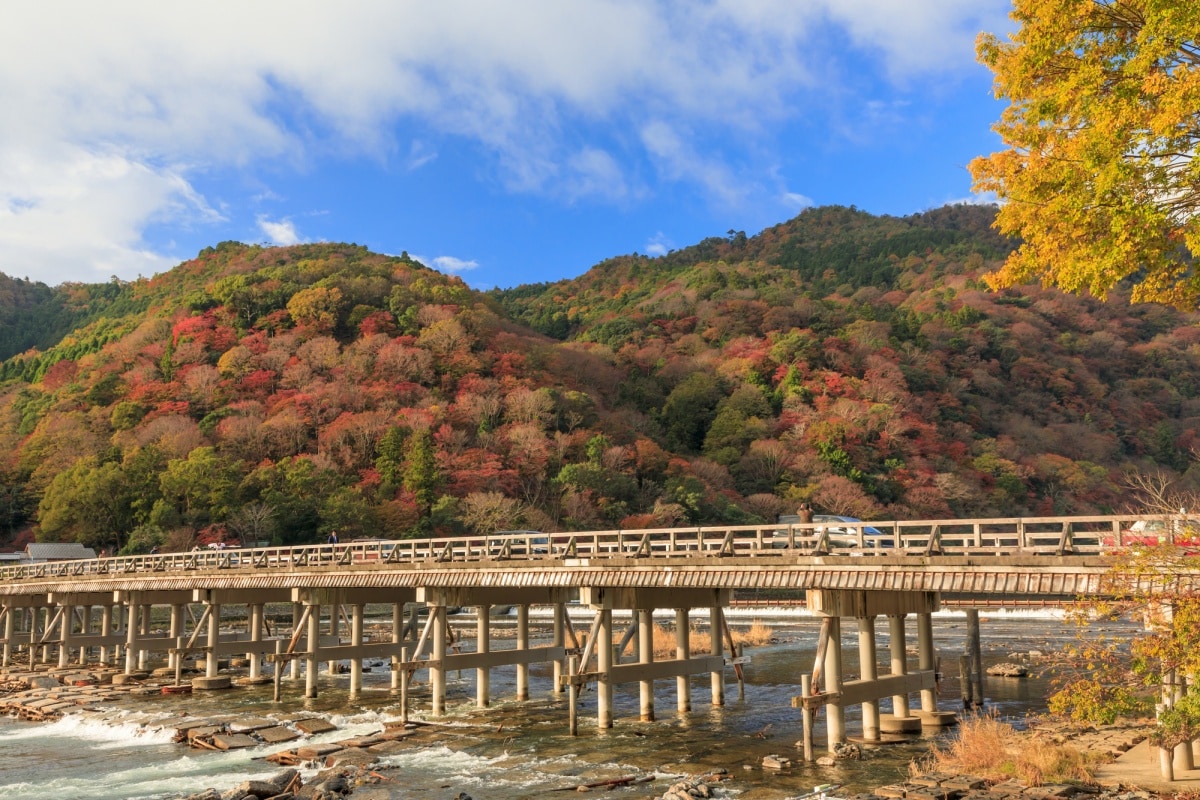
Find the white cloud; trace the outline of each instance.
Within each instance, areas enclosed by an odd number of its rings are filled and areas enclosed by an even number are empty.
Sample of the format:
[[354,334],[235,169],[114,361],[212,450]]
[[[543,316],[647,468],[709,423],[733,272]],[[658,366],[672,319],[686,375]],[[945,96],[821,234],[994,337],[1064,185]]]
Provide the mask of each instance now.
[[259,215],[256,221],[260,230],[267,238],[270,243],[277,246],[285,246],[297,244],[305,241],[298,232],[292,220],[285,218],[274,222],[264,215]]
[[[718,206],[738,205],[755,186],[729,165],[730,157],[686,134],[710,127],[754,140],[779,121],[809,113],[829,93],[830,61],[859,67],[860,55],[832,51],[830,41],[848,38],[899,84],[930,73],[956,75],[972,62],[971,39],[977,29],[1001,29],[1008,0],[817,0],[738,0],[563,3],[551,0],[504,4],[455,0],[411,5],[384,0],[307,5],[301,15],[288,0],[225,1],[189,5],[75,1],[8,8],[0,34],[0,93],[5,109],[0,134],[0,169],[36,177],[35,190],[7,185],[0,191],[0,270],[27,268],[37,278],[159,268],[171,260],[145,246],[143,234],[152,223],[207,224],[226,203],[197,195],[197,175],[261,164],[294,170],[332,154],[391,159],[414,171],[438,156],[426,140],[461,136],[491,154],[494,178],[510,191],[536,192],[571,201],[583,198],[622,203],[645,194],[623,165],[648,157],[664,180],[693,184]],[[580,145],[580,127],[612,133],[610,149]]]
[[473,270],[479,266],[478,261],[461,259],[451,256],[438,256],[427,262],[421,258],[416,259],[422,263],[428,263],[437,270],[450,273],[456,273]]
[[794,211],[799,211],[814,205],[814,201],[810,198],[802,194],[789,191],[784,191],[780,196],[780,202],[788,209]]
[[647,255],[654,256],[661,256],[666,254],[672,249],[674,249],[674,243],[659,230],[647,243],[644,248]]

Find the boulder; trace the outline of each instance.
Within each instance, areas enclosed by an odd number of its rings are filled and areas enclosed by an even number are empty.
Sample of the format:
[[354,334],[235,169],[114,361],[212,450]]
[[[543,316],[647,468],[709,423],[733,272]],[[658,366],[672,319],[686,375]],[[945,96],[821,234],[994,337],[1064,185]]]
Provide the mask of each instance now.
[[987,674],[991,676],[1008,677],[1026,677],[1028,674],[1028,670],[1024,665],[1009,662],[997,664],[990,667],[986,670]]

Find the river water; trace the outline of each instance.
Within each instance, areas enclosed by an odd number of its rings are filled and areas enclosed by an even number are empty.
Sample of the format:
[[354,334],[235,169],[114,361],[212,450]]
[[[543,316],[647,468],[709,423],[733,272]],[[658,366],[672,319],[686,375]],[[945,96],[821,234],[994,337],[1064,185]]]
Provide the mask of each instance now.
[[[692,713],[677,715],[674,679],[655,682],[657,722],[640,723],[638,684],[622,684],[615,689],[614,729],[596,730],[594,692],[581,694],[579,736],[568,736],[565,695],[552,695],[550,665],[534,665],[530,671],[530,702],[514,703],[515,667],[493,669],[491,681],[492,708],[475,708],[474,670],[449,674],[445,729],[432,741],[415,742],[411,751],[385,759],[391,797],[451,800],[463,791],[478,800],[530,798],[574,785],[651,772],[664,779],[612,792],[625,797],[652,797],[665,791],[666,776],[724,769],[731,774],[721,793],[747,800],[776,800],[804,793],[818,783],[842,783],[846,792],[863,791],[904,778],[912,761],[921,758],[940,734],[926,734],[903,743],[867,748],[864,759],[826,768],[802,763],[796,744],[803,738],[799,712],[791,707],[790,698],[799,694],[800,674],[812,670],[819,620],[801,615],[772,615],[773,643],[748,650],[743,697],[730,671],[724,707],[712,707],[707,675],[692,678]],[[303,682],[284,681],[284,700],[275,705],[270,685],[202,695],[127,699],[50,723],[30,723],[0,718],[0,800],[161,800],[213,787],[223,791],[246,779],[272,774],[278,768],[260,759],[284,745],[219,753],[190,749],[170,741],[172,731],[154,731],[152,722],[182,713],[294,717],[302,711],[330,718],[340,729],[310,741],[334,741],[379,730],[383,721],[399,718],[399,699],[390,693],[390,672],[380,667],[364,675],[364,692],[353,700],[347,695],[347,677],[320,676],[318,699],[301,699]],[[1012,654],[1057,651],[1077,634],[1075,629],[1050,615],[999,611],[981,615],[985,666],[1014,659]],[[988,710],[1017,723],[1044,710],[1049,679],[1033,666],[1031,677],[1020,679],[986,678],[985,695]],[[939,709],[961,710],[957,661],[965,646],[966,626],[963,614],[940,612],[934,616],[934,637],[945,675],[939,686]],[[856,629],[843,624],[843,661],[849,671],[857,665]],[[793,758],[793,768],[782,772],[763,771],[759,764],[770,753]],[[428,706],[428,693],[415,687],[411,715],[421,719]],[[860,732],[859,708],[847,708],[847,730],[853,736]],[[815,751],[824,751],[823,714],[815,731]],[[750,625],[752,614],[730,614],[731,626]],[[879,633],[879,654],[886,659],[886,626]],[[1110,634],[1123,623],[1107,623]],[[917,638],[910,619],[909,641]]]

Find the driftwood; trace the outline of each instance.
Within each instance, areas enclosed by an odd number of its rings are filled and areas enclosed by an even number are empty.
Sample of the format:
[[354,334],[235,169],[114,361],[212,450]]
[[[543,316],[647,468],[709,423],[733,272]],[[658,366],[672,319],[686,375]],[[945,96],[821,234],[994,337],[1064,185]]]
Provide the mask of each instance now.
[[563,787],[558,787],[556,791],[577,791],[581,789],[608,788],[612,788],[633,785],[650,782],[654,780],[654,775],[630,775],[608,780]]

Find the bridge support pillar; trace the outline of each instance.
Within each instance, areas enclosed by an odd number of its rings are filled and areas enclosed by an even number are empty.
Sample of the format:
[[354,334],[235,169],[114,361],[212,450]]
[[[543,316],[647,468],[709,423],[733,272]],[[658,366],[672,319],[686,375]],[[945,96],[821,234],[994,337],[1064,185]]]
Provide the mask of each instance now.
[[[481,653],[486,653],[490,651],[490,621],[491,605],[486,604],[477,606],[477,641],[476,652]],[[490,669],[486,665],[476,668],[476,700],[478,708],[487,708],[490,704]]]
[[[354,646],[360,646],[363,642],[363,629],[364,605],[356,603],[351,606],[351,639]],[[353,657],[350,661],[350,696],[356,696],[362,691],[362,657]]]
[[320,620],[321,606],[317,604],[307,605],[308,615],[307,622],[306,643],[308,654],[305,675],[305,698],[317,698],[317,678],[320,660],[319,654],[320,648]]
[[74,622],[74,606],[68,604],[60,607],[60,629],[58,659],[58,667],[63,670],[69,665],[71,636]]
[[[185,605],[180,603],[171,604],[169,627],[169,635],[172,642],[176,641],[183,636],[185,613]],[[176,652],[168,652],[168,668],[174,671],[178,670],[181,666],[180,662],[183,658],[183,654]]]
[[[723,628],[723,615],[720,603],[710,606],[710,652],[714,658],[721,658],[723,654],[722,632]],[[711,682],[712,706],[725,706],[724,670],[711,672]]]
[[432,605],[429,610],[431,629],[432,664],[430,668],[431,700],[431,713],[435,716],[441,716],[445,714],[446,674],[447,636],[448,632],[447,609],[445,605]]
[[[330,607],[329,635],[336,639],[339,635],[339,630],[340,616],[342,613],[342,604],[334,602]],[[338,660],[330,660],[327,665],[327,672],[330,676],[334,676],[338,674]]]
[[[931,613],[920,613],[916,615],[917,623],[918,647],[918,669],[922,671],[934,671],[936,667],[936,657],[933,638]],[[921,689],[920,698],[922,712],[933,713],[937,711],[936,691],[932,689]]]
[[[93,614],[93,606],[89,605],[85,605],[80,608],[80,631],[83,636],[87,636],[91,633]],[[86,645],[79,647],[78,663],[81,667],[88,663],[89,649]]]
[[[653,609],[640,609],[636,610],[638,621],[638,658],[640,664],[650,664],[654,662],[653,641]],[[654,702],[653,679],[645,678],[640,681],[640,717],[642,722],[650,722],[655,720]]]
[[207,644],[205,678],[217,678],[219,664],[218,659],[218,653],[221,605],[217,603],[211,603],[207,633]]
[[41,628],[41,639],[42,643],[40,647],[41,655],[40,659],[42,664],[50,664],[50,645],[45,641],[50,630],[52,618],[52,608],[48,606],[42,608],[43,621]]
[[125,650],[124,654],[125,668],[125,675],[131,675],[135,671],[139,629],[137,622],[138,592],[128,592],[128,598],[122,606],[125,638]]
[[[675,608],[676,624],[675,638],[676,642],[676,660],[687,660],[690,656],[690,637],[689,608]],[[690,677],[686,675],[680,675],[676,677],[677,700],[677,712],[686,713],[691,711],[690,688]]]
[[598,611],[599,624],[597,633],[598,639],[596,643],[597,667],[599,674],[597,681],[597,723],[599,729],[607,729],[613,726],[612,706],[613,702],[613,684],[610,672],[613,666],[612,619],[612,608],[603,608]]
[[138,657],[138,666],[139,670],[146,670],[149,656],[150,654],[144,642],[149,638],[151,631],[151,620],[152,604],[148,603],[144,603],[141,607],[140,632],[140,639],[142,644]]
[[[825,618],[823,624],[827,629],[827,642],[825,650],[824,675],[825,691],[830,694],[838,694],[842,690],[841,619],[835,616]],[[839,705],[828,705],[827,710],[827,749],[833,753],[837,745],[843,743],[846,737],[844,709]]]
[[[259,643],[262,639],[264,617],[264,603],[252,603],[249,607],[249,616],[250,638],[252,643]],[[246,654],[249,661],[249,677],[252,682],[256,682],[262,679],[261,671],[262,667],[262,654],[257,648],[253,648],[254,652]]]
[[[517,607],[516,649],[521,652],[529,649],[529,605],[521,602]],[[529,667],[527,663],[519,663],[516,667],[516,700],[526,702],[529,698]]]
[[[860,671],[862,681],[876,681],[878,677],[875,635],[875,616],[870,616],[857,617]],[[879,703],[877,699],[869,699],[862,704],[862,716],[863,738],[867,740],[880,740],[879,717]]]
[[[113,632],[113,605],[106,604],[101,607],[101,632],[105,637],[110,636]],[[103,665],[108,666],[112,663],[110,656],[111,655],[109,645],[102,645],[100,648],[100,661]]]
[[[566,607],[564,603],[558,602],[553,604],[553,620],[552,647],[565,647]],[[562,676],[564,672],[564,659],[560,658],[552,661],[553,679],[553,693],[557,695],[562,693],[563,689],[562,682]]]
[[[891,659],[891,674],[897,676],[907,675],[905,615],[889,615],[889,646]],[[901,693],[892,696],[892,706],[893,716],[897,719],[905,719],[910,716],[908,698],[907,693]]]
[[[292,607],[292,628],[293,638],[299,638],[302,634],[299,629],[300,621],[303,617],[304,609],[303,604],[297,602],[293,602]],[[289,679],[295,681],[299,679],[300,663],[298,659],[292,659],[289,664],[288,675]],[[281,668],[277,664],[276,669]],[[306,631],[303,635],[308,635]]]
[[[404,627],[404,623],[403,614],[404,604],[398,602],[392,604],[392,635],[391,640],[393,644],[399,645],[403,641]],[[401,669],[391,669],[391,691],[396,694],[400,688]]]
[[12,652],[12,644],[15,632],[15,621],[14,616],[15,610],[7,607],[3,608],[4,626],[4,641],[2,655],[0,658],[0,666],[8,667],[10,663]]
[[966,611],[970,683],[970,701],[972,706],[979,707],[984,706],[983,675],[980,630],[980,621],[978,609],[967,609]]

